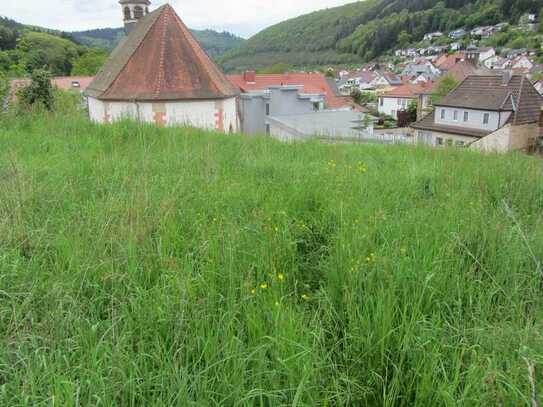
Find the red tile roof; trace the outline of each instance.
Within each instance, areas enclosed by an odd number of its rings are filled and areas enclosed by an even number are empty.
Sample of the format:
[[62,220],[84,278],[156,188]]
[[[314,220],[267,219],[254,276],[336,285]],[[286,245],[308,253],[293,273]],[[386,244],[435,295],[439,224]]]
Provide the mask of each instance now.
[[272,86],[295,85],[303,86],[302,93],[317,93],[325,95],[327,108],[336,109],[348,107],[353,107],[352,98],[348,97],[338,96],[324,75],[320,73],[286,73],[284,74],[259,74],[254,77],[254,82],[247,82],[243,74],[229,75],[226,77],[243,92],[258,91],[262,91],[267,89]]
[[103,100],[134,100],[155,101],[226,98],[236,96],[238,92],[200,46],[190,31],[184,24],[171,6],[166,4],[146,16],[136,24],[132,32],[118,45],[88,88],[86,93],[90,96]]
[[[84,91],[90,84],[93,81],[94,77],[90,76],[74,76],[72,77],[54,77],[51,81],[53,86],[61,90],[77,90]],[[75,86],[75,84],[79,84],[79,86]]]
[[446,71],[450,69],[464,58],[464,54],[462,53],[458,53],[450,55],[446,54],[441,55],[435,62],[435,66],[441,70],[442,70]]
[[381,96],[387,97],[408,98],[414,98],[418,95],[424,93],[429,93],[433,86],[433,82],[426,82],[423,84],[405,84],[397,86],[390,90],[382,93]]

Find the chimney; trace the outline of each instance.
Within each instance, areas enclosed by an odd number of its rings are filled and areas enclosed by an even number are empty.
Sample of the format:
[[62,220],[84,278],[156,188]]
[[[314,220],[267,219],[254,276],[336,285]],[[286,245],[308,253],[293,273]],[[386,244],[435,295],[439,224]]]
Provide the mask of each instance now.
[[243,80],[247,83],[256,83],[256,72],[253,70],[249,71],[245,71],[243,75]]
[[512,77],[512,71],[508,70],[504,70],[502,74],[502,85],[508,85]]

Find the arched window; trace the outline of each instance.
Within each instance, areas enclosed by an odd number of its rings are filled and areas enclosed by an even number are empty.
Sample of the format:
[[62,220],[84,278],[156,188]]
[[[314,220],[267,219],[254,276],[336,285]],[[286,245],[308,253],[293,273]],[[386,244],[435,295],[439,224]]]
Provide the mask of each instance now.
[[129,20],[133,19],[131,17],[131,12],[129,7],[125,7],[123,11],[124,13],[124,18],[125,20]]
[[136,6],[134,9],[134,18],[137,19],[141,19],[143,16],[143,8],[139,6]]

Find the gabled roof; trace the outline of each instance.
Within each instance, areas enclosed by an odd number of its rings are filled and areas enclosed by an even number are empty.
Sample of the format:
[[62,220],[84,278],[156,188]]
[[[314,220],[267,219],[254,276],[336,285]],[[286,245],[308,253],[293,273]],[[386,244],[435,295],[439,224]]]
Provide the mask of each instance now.
[[508,82],[504,83],[503,77],[498,75],[490,75],[488,76],[470,76],[463,81],[460,85],[436,104],[436,106],[456,107],[480,110],[503,111],[513,111],[513,115],[511,121],[514,124],[522,124],[538,122],[543,99],[527,78],[523,76],[512,76]]
[[423,85],[415,84],[404,84],[395,87],[387,92],[383,92],[380,96],[386,97],[405,98],[415,98],[418,94],[428,93],[431,89],[433,85],[431,82],[428,82]]
[[[469,76],[459,86],[437,103],[435,106],[453,107],[480,110],[503,111],[513,112],[508,123],[515,125],[538,123],[543,99],[527,78],[523,76],[514,76],[508,81],[504,81],[503,77],[499,75],[486,76]],[[477,137],[482,137],[490,133],[489,131],[458,126],[447,126],[436,124],[433,112],[412,125],[414,129],[432,130]]]
[[282,74],[258,74],[253,77],[250,82],[246,81],[243,74],[227,75],[228,80],[236,86],[243,92],[262,91],[268,89],[273,86],[298,85],[303,87],[302,93],[321,93],[325,95],[326,103],[329,108],[335,109],[349,107],[353,106],[352,98],[339,96],[339,92],[337,86],[333,86],[322,73],[307,73],[289,72]]
[[220,99],[235,96],[238,92],[200,46],[190,31],[179,18],[172,7],[166,4],[146,16],[137,23],[131,33],[118,45],[86,91],[87,95],[103,100],[148,100]]
[[462,81],[469,76],[474,75],[492,75],[492,71],[484,66],[477,66],[470,62],[462,60],[462,61],[456,63],[448,70],[447,74],[453,77],[457,81]]

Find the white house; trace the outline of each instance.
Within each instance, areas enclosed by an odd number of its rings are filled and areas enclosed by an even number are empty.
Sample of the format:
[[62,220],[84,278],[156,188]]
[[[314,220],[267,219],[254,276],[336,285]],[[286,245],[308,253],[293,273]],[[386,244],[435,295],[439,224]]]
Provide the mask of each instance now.
[[398,112],[407,110],[410,104],[417,101],[418,95],[424,91],[424,87],[411,84],[404,84],[395,87],[391,90],[379,94],[378,101],[378,112],[392,117],[397,120],[398,116]]
[[[224,75],[203,50],[171,6],[166,4],[153,12],[135,16],[137,21],[133,23],[130,15],[125,11],[124,16],[130,32],[112,53],[85,92],[88,98],[90,119],[99,123],[109,123],[125,118],[156,124],[157,126],[176,125],[188,125],[225,132],[238,131],[238,119],[236,98],[240,92]],[[122,7],[128,7],[131,3],[140,4],[143,0],[123,0]]]
[[430,40],[430,41],[434,39],[434,38],[438,38],[443,36],[443,33],[441,32],[432,32],[424,35],[424,40]]
[[412,125],[418,142],[435,146],[443,146],[472,147],[479,150],[501,152],[525,148],[534,145],[540,134],[540,116],[543,99],[528,79],[522,76],[512,76],[506,75],[469,76],[448,95],[435,104],[435,111]]

